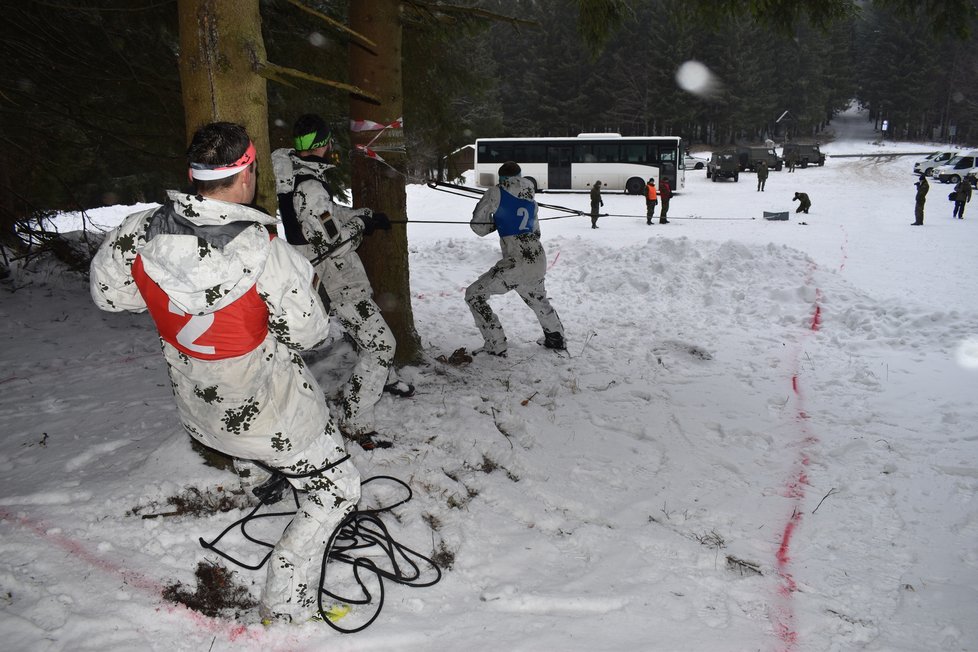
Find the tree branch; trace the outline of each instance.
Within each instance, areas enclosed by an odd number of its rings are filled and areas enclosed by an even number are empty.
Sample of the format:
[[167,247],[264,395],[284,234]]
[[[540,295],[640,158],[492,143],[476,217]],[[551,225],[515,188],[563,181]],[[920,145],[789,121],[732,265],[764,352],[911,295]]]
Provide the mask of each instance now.
[[298,0],[286,0],[291,4],[300,9],[316,17],[325,22],[332,27],[350,35],[362,43],[372,48],[376,48],[377,44],[373,41],[365,36],[351,29],[342,23],[314,9],[308,7]]
[[282,77],[284,76],[293,77],[344,90],[373,102],[379,103],[380,99],[374,95],[358,87],[344,83],[330,80],[298,70],[282,66],[266,61],[258,61],[256,72],[267,79],[289,86],[294,86]]
[[537,21],[523,19],[498,13],[477,7],[470,7],[429,3],[419,0],[404,0],[403,4],[419,14],[426,14],[433,17],[438,13],[460,17],[464,20],[469,19],[477,19],[508,23],[516,27],[522,25],[536,27],[540,26]]

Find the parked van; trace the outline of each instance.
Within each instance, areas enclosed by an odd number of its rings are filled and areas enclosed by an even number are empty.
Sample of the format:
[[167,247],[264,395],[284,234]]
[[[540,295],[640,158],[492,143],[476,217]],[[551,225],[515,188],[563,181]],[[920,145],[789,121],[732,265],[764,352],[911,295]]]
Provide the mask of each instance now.
[[955,155],[959,153],[956,151],[939,151],[933,153],[925,158],[914,163],[913,170],[915,174],[924,174],[929,176],[934,168],[945,164]]
[[822,153],[818,144],[785,143],[782,148],[782,156],[784,160],[788,160],[790,156],[794,155],[796,164],[800,167],[806,168],[811,164],[822,166],[825,164],[825,155]]
[[978,150],[959,153],[953,157],[944,165],[935,167],[932,172],[932,177],[943,183],[957,183],[964,178],[970,173],[978,169]]
[[783,159],[779,157],[774,147],[764,146],[743,146],[736,149],[740,171],[756,171],[761,161],[766,161],[770,170],[780,171],[783,166]]

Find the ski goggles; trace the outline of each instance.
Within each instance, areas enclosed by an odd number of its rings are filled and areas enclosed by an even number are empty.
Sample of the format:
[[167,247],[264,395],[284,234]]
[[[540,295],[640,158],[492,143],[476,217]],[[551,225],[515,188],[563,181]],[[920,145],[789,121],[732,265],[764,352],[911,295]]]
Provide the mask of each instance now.
[[323,147],[332,148],[335,141],[330,130],[322,131],[318,130],[301,136],[294,137],[294,146],[295,150],[300,152],[307,151]]
[[226,178],[234,175],[244,170],[256,160],[256,149],[254,143],[250,141],[248,147],[242,156],[232,163],[225,165],[212,165],[194,162],[190,163],[189,174],[191,179],[204,180],[214,180]]

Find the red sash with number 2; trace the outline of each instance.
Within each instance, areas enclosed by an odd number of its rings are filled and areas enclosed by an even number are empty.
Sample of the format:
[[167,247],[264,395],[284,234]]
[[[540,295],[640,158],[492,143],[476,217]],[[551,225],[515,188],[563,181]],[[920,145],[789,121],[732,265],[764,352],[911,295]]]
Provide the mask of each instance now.
[[215,312],[202,315],[192,315],[185,313],[173,304],[166,292],[151,278],[146,274],[141,257],[137,256],[132,266],[132,275],[162,338],[188,356],[206,360],[217,360],[235,357],[251,352],[263,342],[268,332],[268,309],[254,286],[240,298]]

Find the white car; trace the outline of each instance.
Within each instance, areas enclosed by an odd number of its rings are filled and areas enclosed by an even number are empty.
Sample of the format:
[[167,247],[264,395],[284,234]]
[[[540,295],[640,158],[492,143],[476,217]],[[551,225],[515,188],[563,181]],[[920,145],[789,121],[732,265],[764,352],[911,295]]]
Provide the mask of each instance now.
[[978,171],[978,150],[958,153],[945,164],[934,168],[931,173],[933,178],[937,179],[942,183],[952,183],[956,184],[970,173]]
[[923,174],[929,176],[934,168],[946,164],[954,156],[959,152],[953,151],[938,151],[923,159],[914,163],[913,170],[915,174]]
[[689,170],[691,169],[695,170],[699,170],[705,168],[707,161],[704,159],[700,158],[687,154],[684,158],[684,163],[685,169]]

